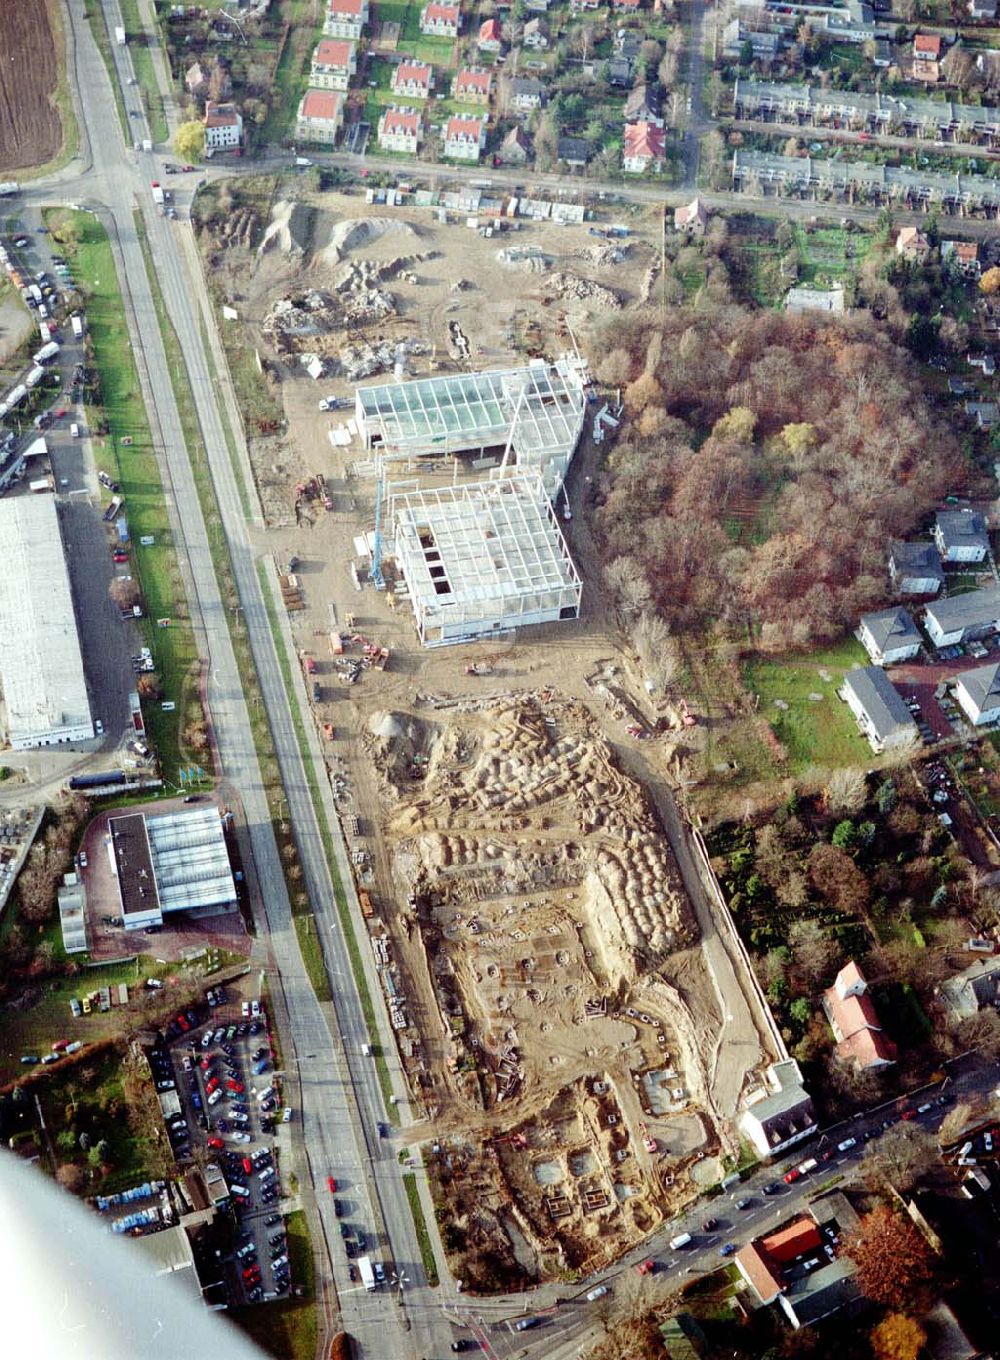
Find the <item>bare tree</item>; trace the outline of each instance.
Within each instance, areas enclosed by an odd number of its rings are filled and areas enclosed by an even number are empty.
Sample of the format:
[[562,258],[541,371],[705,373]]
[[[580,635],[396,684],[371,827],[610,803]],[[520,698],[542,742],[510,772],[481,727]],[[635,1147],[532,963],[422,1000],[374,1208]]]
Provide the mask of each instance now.
[[875,1190],[887,1184],[904,1196],[909,1193],[937,1163],[939,1154],[935,1139],[930,1133],[915,1124],[900,1122],[868,1145],[860,1167],[861,1173]]
[[133,607],[141,602],[141,592],[138,584],[132,577],[115,577],[111,581],[108,588],[109,596],[119,610],[131,611]]
[[830,775],[826,789],[827,805],[832,814],[858,811],[864,805],[866,798],[866,784],[864,772],[859,769],[848,767],[835,770]]

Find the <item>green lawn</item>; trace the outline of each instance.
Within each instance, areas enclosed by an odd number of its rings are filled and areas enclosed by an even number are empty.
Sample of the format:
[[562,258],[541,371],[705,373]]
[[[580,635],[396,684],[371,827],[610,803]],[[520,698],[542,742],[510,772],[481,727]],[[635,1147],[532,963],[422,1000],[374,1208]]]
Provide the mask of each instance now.
[[[150,134],[155,144],[168,141],[169,131],[163,108],[163,100],[157,83],[152,54],[147,45],[146,35],[139,13],[137,0],[120,0],[122,19],[128,38],[128,43],[134,70],[142,93],[142,100],[149,124]],[[126,141],[134,140],[132,136],[127,135]]]
[[[45,217],[57,242],[62,224],[69,224],[78,239],[61,241],[85,305],[89,339],[102,384],[103,410],[87,410],[88,427],[94,429],[104,414],[110,429],[109,437],[93,439],[96,462],[122,485],[131,532],[133,563],[142,585],[148,616],[143,625],[147,643],[152,649],[165,699],[176,704],[174,712],[164,712],[159,701],[144,703],[144,717],[166,781],[175,781],[178,766],[197,759],[181,745],[184,725],[203,717],[198,688],[200,669],[164,497],[159,468],[129,340],[112,252],[102,225],[89,213],[48,210]],[[143,535],[155,539],[153,546],[138,546]],[[157,628],[156,619],[170,618],[170,627]],[[130,447],[120,443],[125,436],[134,440]]]
[[291,1278],[294,1286],[304,1286],[305,1298],[275,1300],[263,1306],[230,1309],[229,1316],[263,1351],[281,1360],[315,1360],[318,1336],[318,1316],[314,1300],[315,1282],[313,1255],[304,1213],[299,1211],[286,1216],[286,1229]]
[[290,27],[275,70],[272,88],[273,104],[259,134],[260,142],[279,142],[290,136],[297,108],[307,86],[308,67],[312,51],[321,35],[323,6],[318,6],[311,0],[284,0],[281,9],[282,15]]
[[[789,773],[799,773],[811,765],[827,768],[867,763],[870,753],[867,744],[858,733],[854,719],[835,691],[846,672],[857,664],[868,664],[861,645],[851,638],[831,648],[803,655],[791,655],[775,659],[753,661],[744,666],[743,678],[747,691],[760,697],[760,711],[789,755]],[[832,679],[826,682],[819,673],[825,669]],[[787,710],[777,707],[775,699],[788,704]],[[812,693],[822,694],[822,700],[816,701],[809,698]]]
[[416,1176],[410,1172],[402,1177],[420,1249],[423,1267],[429,1285],[436,1286],[440,1283],[432,1245],[418,1189]]

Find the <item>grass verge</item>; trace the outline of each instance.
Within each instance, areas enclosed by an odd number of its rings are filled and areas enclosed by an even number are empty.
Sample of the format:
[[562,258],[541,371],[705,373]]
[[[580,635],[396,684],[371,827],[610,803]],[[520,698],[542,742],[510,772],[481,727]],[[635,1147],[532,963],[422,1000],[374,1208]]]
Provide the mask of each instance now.
[[263,1351],[282,1360],[314,1360],[318,1342],[318,1318],[314,1300],[315,1278],[312,1249],[304,1212],[298,1210],[286,1217],[287,1244],[292,1282],[305,1290],[305,1298],[273,1300],[263,1306],[237,1308],[230,1311],[230,1317]]
[[169,137],[169,130],[164,112],[163,99],[157,82],[152,53],[148,46],[148,37],[139,14],[137,0],[120,0],[122,18],[128,37],[133,68],[142,93],[142,101],[147,117],[153,143],[165,143]]
[[416,1176],[410,1172],[402,1177],[419,1245],[424,1270],[428,1284],[434,1287],[440,1283],[435,1257],[419,1194]]
[[380,1084],[391,1120],[398,1122],[393,1102],[391,1078],[381,1049],[375,1011],[347,898],[338,870],[332,836],[320,794],[314,762],[311,756],[299,706],[294,697],[294,684],[291,665],[277,616],[264,564],[258,561],[257,567],[269,623],[285,686],[290,698],[290,709],[333,886],[339,921],[347,947],[352,969],[372,1047]]
[[[144,702],[145,721],[167,782],[176,782],[178,767],[203,760],[205,755],[184,749],[184,729],[204,716],[199,694],[200,666],[152,436],[124,316],[123,302],[109,240],[103,227],[93,214],[53,208],[44,213],[46,222],[72,264],[77,290],[85,300],[89,349],[100,376],[102,407],[87,409],[88,429],[93,430],[106,420],[108,435],[92,439],[96,465],[122,486],[132,542],[132,562],[142,584],[147,616],[143,623],[145,638],[153,653],[164,699],[175,704],[174,711],[164,711],[159,700]],[[170,618],[170,626],[158,628],[154,620]],[[142,547],[142,538],[154,540]]]

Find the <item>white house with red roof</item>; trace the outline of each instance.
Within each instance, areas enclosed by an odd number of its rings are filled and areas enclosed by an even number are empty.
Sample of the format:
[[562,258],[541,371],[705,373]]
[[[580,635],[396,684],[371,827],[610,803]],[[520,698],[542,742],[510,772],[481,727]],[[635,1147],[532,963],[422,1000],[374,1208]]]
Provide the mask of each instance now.
[[495,18],[489,18],[480,27],[477,45],[480,51],[495,53],[499,53],[503,46],[501,23]]
[[418,150],[422,132],[422,114],[417,110],[387,109],[378,122],[378,141],[381,149],[414,155]]
[[487,120],[482,118],[453,115],[446,123],[444,135],[444,155],[448,158],[472,162],[478,162],[486,143]]
[[426,36],[448,37],[452,38],[458,36],[461,24],[461,12],[460,5],[429,3],[422,10],[420,18],[421,32]]
[[823,1006],[836,1040],[836,1055],[842,1062],[854,1064],[864,1070],[884,1067],[895,1063],[897,1051],[894,1042],[885,1035],[875,1006],[867,991],[868,984],[860,967],[853,960],[841,969],[830,988],[823,995]]
[[434,68],[428,64],[404,60],[395,67],[391,79],[391,88],[393,93],[398,96],[427,99],[434,86]]
[[210,157],[217,151],[240,151],[242,144],[243,125],[241,116],[234,104],[206,101],[204,118],[205,136],[205,157]]
[[492,85],[492,73],[479,69],[462,69],[454,80],[451,93],[454,100],[465,103],[489,104]]
[[639,122],[626,125],[624,133],[623,158],[623,169],[628,173],[642,173],[652,168],[660,168],[665,154],[665,137],[664,130],[651,123]]
[[359,39],[368,20],[369,12],[368,0],[329,0],[323,28],[324,36],[334,38]]
[[299,104],[296,125],[296,138],[301,141],[332,145],[335,141],[343,121],[343,97],[339,92],[309,89]]
[[324,38],[314,50],[310,72],[309,85],[315,88],[346,91],[357,69],[356,44],[350,40]]

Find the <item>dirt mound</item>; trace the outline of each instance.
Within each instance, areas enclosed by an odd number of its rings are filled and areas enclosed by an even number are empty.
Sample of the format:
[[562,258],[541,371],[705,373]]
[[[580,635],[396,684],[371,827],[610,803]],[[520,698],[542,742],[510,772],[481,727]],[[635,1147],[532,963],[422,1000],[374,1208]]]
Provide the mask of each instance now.
[[310,234],[311,210],[298,203],[282,200],[272,207],[271,218],[257,251],[258,257],[274,249],[284,255],[302,255],[307,247]]
[[320,254],[320,261],[325,264],[338,264],[347,252],[373,243],[386,234],[417,235],[415,228],[407,223],[388,218],[359,218],[346,220],[336,224],[331,233],[329,243]]

